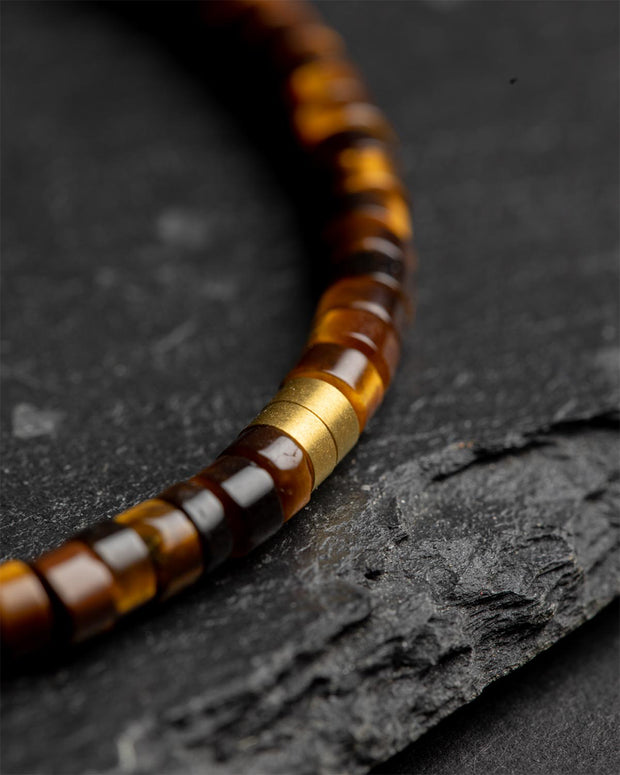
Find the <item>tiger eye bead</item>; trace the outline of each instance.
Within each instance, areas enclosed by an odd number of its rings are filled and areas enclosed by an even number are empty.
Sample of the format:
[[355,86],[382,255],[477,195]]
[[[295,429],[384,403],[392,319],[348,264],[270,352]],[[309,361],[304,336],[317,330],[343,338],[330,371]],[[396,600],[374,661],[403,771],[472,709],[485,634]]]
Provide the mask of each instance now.
[[249,552],[273,534],[283,523],[284,517],[273,478],[267,471],[245,458],[225,454],[190,480],[211,489],[222,499],[233,530],[234,542],[232,556],[240,556]]
[[347,102],[359,102],[367,99],[368,95],[365,87],[354,67],[347,61],[336,59],[320,59],[315,61],[311,61],[295,69],[288,78],[285,89],[288,101],[293,105],[300,105],[306,103],[330,104],[334,105]]
[[394,330],[390,325],[373,314],[364,310],[333,309],[316,320],[308,341],[309,348],[315,344],[332,343],[355,348],[364,353],[371,361],[381,376],[385,388],[387,389],[395,372],[399,357],[400,347],[398,338]]
[[412,263],[407,253],[400,247],[388,240],[381,238],[367,238],[351,245],[349,251],[334,255],[332,266],[332,276],[336,279],[351,277],[367,277],[376,279],[408,295],[410,291],[413,275]]
[[387,240],[402,249],[404,243],[389,226],[384,215],[381,211],[364,209],[341,212],[327,224],[323,236],[325,243],[329,245],[335,255],[350,253],[360,249],[359,245],[362,240],[371,239],[378,239]]
[[336,156],[333,165],[333,174],[335,178],[335,190],[342,195],[357,195],[370,192],[375,194],[384,193],[397,193],[404,197],[404,187],[395,170],[394,164],[384,144],[377,142],[367,142],[345,148]]
[[360,429],[364,428],[368,420],[376,410],[381,401],[385,391],[383,381],[378,371],[369,358],[359,350],[339,344],[321,343],[307,348],[299,362],[286,377],[285,382],[296,377],[311,377],[324,380],[340,390],[352,404],[359,421]]
[[73,540],[45,554],[33,563],[33,568],[42,579],[53,595],[53,600],[63,617],[71,642],[79,642],[111,628],[117,619],[117,611],[116,602],[120,596],[113,574],[105,564],[81,541]]
[[52,637],[53,619],[52,605],[44,586],[31,568],[21,561],[12,560],[0,565],[0,631],[2,639],[3,653],[12,658],[30,653],[44,647],[50,643]]
[[159,596],[163,598],[169,597],[195,581],[201,574],[203,570],[201,542],[198,533],[190,519],[180,510],[161,500],[151,499],[139,504],[117,516],[115,520],[134,529],[148,546],[155,569]]
[[242,0],[241,5],[248,7],[243,12],[243,35],[251,45],[259,45],[263,43],[277,31],[284,28],[291,28],[321,23],[318,15],[312,5],[298,0],[288,0],[284,2],[269,0],[253,0],[247,3]]
[[227,455],[246,457],[261,467],[266,468],[272,476],[280,499],[285,521],[301,509],[309,501],[313,487],[313,474],[311,464],[305,451],[289,436],[279,429],[268,426],[253,426],[244,430],[239,436],[222,454]]
[[225,512],[225,506],[222,502],[213,492],[197,482],[185,481],[174,485],[166,490],[157,497],[181,509],[190,519],[198,531],[203,545],[203,561],[205,570],[211,570],[219,565],[230,556],[233,548],[233,535],[230,524]]
[[384,283],[374,277],[363,275],[346,277],[331,285],[323,294],[318,305],[315,319],[319,319],[330,310],[343,308],[365,310],[375,315],[395,329],[399,334],[403,329],[410,318],[410,305],[400,288]]
[[293,113],[293,126],[297,139],[306,150],[313,150],[331,138],[346,133],[363,133],[390,143],[393,139],[392,130],[379,109],[373,105],[365,102],[355,102],[338,105],[318,103],[301,104]]
[[120,616],[144,604],[155,597],[157,588],[155,571],[147,545],[136,531],[113,520],[107,520],[87,529],[75,537],[85,543],[105,564],[112,573],[115,581],[116,609]]

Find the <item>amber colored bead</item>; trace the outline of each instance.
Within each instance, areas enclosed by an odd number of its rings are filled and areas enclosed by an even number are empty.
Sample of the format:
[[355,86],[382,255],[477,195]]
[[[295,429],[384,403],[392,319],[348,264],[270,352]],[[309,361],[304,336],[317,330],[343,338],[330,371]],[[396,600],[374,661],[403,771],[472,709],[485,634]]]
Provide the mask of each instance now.
[[375,208],[365,208],[341,213],[330,221],[324,231],[324,240],[331,248],[334,255],[346,254],[360,250],[360,241],[368,239],[385,239],[404,250],[404,243],[389,226],[383,212]]
[[334,105],[346,102],[357,102],[366,100],[368,96],[367,91],[356,70],[349,62],[337,59],[319,59],[305,64],[295,69],[289,76],[286,86],[286,97],[292,105],[300,105],[306,103],[323,104],[328,103]]
[[385,390],[381,375],[368,357],[360,350],[342,345],[330,343],[321,343],[307,348],[299,362],[286,377],[285,382],[296,377],[313,377],[324,380],[341,390],[351,403],[358,417],[360,429],[364,427],[382,400]]
[[405,196],[403,183],[396,173],[393,162],[383,143],[373,142],[367,142],[345,148],[336,156],[333,165],[333,173],[335,177],[335,190],[341,195],[354,195],[369,194],[377,196],[395,193],[403,197]]
[[213,492],[197,482],[186,481],[174,485],[167,489],[157,497],[172,504],[182,510],[191,520],[198,531],[203,545],[203,562],[205,571],[211,570],[219,565],[230,556],[233,548],[233,535],[230,524],[225,512],[225,506],[222,502]]
[[245,429],[231,445],[222,454],[246,457],[259,466],[267,469],[273,478],[280,499],[285,521],[296,513],[309,501],[313,487],[313,473],[311,464],[305,452],[294,440],[281,430],[267,426],[255,426]]
[[166,598],[192,583],[200,576],[203,570],[201,542],[197,530],[189,518],[180,510],[161,500],[151,499],[139,504],[117,516],[115,520],[122,524],[131,526],[142,538],[148,546],[155,567],[159,596]]
[[53,614],[51,601],[41,581],[29,566],[19,560],[10,560],[0,566],[0,630],[3,652],[11,657],[28,654],[45,646],[51,642],[53,623]]
[[400,352],[400,346],[398,337],[392,326],[366,310],[336,309],[328,312],[316,319],[308,341],[308,346],[324,343],[334,343],[358,349],[368,357],[379,372],[386,390],[395,372]]
[[392,130],[380,110],[374,105],[364,102],[354,102],[337,105],[318,103],[301,104],[293,113],[293,126],[299,142],[308,150],[316,148],[330,138],[344,133],[361,132],[384,141],[392,141],[393,137]]
[[116,608],[120,616],[144,604],[155,597],[157,589],[156,575],[148,547],[142,538],[136,531],[113,520],[107,520],[85,530],[77,535],[76,539],[85,543],[103,561],[113,574],[116,584],[115,592],[117,593]]
[[244,11],[243,28],[243,34],[251,44],[256,45],[263,42],[276,31],[283,28],[294,28],[300,26],[320,23],[319,17],[312,5],[301,0],[287,0],[283,2],[279,0],[251,0],[251,2],[241,2],[242,6],[246,5],[248,10]]
[[116,604],[119,594],[113,574],[88,546],[77,540],[71,540],[58,548],[45,554],[33,563],[34,568],[53,595],[53,599],[61,611],[69,632],[69,639],[76,643],[111,628],[117,619],[117,611]]
[[407,252],[390,241],[382,238],[367,238],[350,245],[348,252],[336,253],[333,258],[331,270],[334,279],[363,276],[381,281],[402,292],[408,297],[410,293],[413,274],[413,266]]
[[408,322],[410,314],[410,304],[400,288],[384,283],[372,276],[356,276],[346,277],[333,284],[323,294],[317,307],[316,320],[331,310],[341,308],[366,310],[392,326],[399,334]]
[[272,476],[264,469],[245,458],[226,455],[220,457],[212,464],[190,480],[213,490],[225,503],[227,516],[230,520],[234,535],[233,556],[240,556],[250,551],[276,532],[283,522],[284,517]]

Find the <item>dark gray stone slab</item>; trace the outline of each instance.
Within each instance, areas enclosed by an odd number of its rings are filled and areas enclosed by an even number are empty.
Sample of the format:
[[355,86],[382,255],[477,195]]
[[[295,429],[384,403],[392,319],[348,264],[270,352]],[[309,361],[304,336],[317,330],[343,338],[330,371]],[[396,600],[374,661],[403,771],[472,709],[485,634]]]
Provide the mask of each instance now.
[[[299,516],[254,556],[230,566],[152,615],[143,615],[59,665],[10,680],[2,691],[4,772],[354,772],[367,770],[594,614],[618,592],[617,290],[618,186],[617,14],[613,4],[538,3],[327,3],[324,13],[341,31],[403,141],[403,165],[415,195],[420,261],[418,322],[407,338],[399,379],[356,450]],[[303,342],[321,267],[309,260],[295,202],[309,205],[260,96],[244,111],[242,94],[225,90],[235,57],[209,58],[201,75],[188,46],[162,45],[161,27],[100,5],[3,4],[3,509],[2,554],[28,557],[54,545],[72,531],[117,511],[204,466],[270,396]]]

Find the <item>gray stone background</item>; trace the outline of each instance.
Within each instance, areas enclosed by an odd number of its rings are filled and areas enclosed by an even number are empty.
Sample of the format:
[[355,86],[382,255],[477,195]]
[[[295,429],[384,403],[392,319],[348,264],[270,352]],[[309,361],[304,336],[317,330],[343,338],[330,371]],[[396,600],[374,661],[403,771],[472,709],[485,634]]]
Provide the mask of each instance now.
[[[610,610],[437,726],[438,722],[601,610],[618,593],[618,8],[612,2],[326,2],[320,7],[339,31],[401,137],[404,173],[414,195],[420,265],[418,323],[407,336],[399,377],[358,447],[304,510],[261,550],[225,569],[160,610],[136,616],[122,628],[62,661],[14,678],[3,684],[2,761],[4,773],[148,773],[365,772],[429,730],[405,755],[380,766],[380,772],[616,772],[617,609]],[[203,467],[264,404],[300,350],[324,272],[307,234],[320,203],[292,158],[267,98],[237,52],[181,23],[188,4],[4,3],[2,7],[3,296],[2,433],[2,556],[32,557],[97,519],[109,516]]]

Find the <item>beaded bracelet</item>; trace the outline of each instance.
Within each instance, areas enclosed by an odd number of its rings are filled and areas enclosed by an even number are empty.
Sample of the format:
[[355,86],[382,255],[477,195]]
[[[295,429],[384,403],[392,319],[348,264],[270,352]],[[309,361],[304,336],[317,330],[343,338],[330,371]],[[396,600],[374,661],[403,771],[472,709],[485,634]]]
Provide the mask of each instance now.
[[77,643],[113,627],[122,616],[150,602],[169,598],[230,557],[243,556],[263,542],[309,501],[312,492],[353,447],[391,382],[399,356],[401,331],[411,316],[414,260],[410,214],[404,186],[395,169],[393,132],[378,108],[370,103],[367,89],[346,56],[341,37],[322,22],[314,9],[301,0],[231,0],[200,4],[203,20],[231,31],[266,55],[277,75],[296,142],[325,179],[331,208],[322,240],[333,270],[333,282],[321,296],[306,348],[274,398],[213,463],[190,479],[169,487],[158,496],[83,531],[31,563],[11,559],[0,566],[0,621],[3,653],[15,658],[54,646]]

